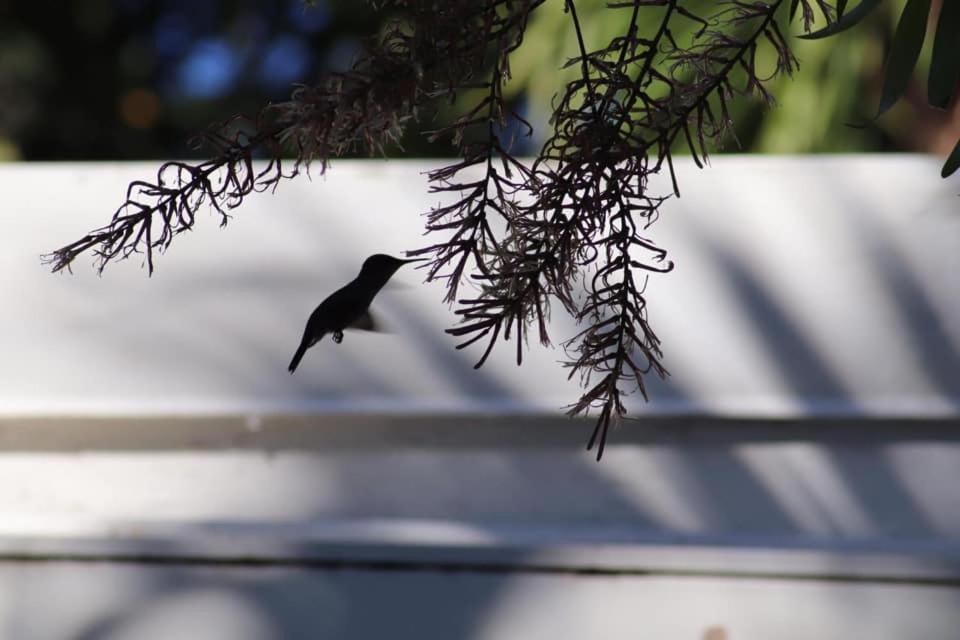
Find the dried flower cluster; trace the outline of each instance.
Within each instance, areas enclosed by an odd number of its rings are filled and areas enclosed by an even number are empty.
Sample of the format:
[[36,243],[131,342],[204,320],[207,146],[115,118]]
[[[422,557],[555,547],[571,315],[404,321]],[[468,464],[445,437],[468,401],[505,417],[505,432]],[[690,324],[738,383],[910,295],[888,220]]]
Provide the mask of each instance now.
[[[213,205],[224,223],[248,193],[270,188],[316,160],[325,170],[329,159],[351,153],[383,154],[411,123],[427,125],[437,101],[464,102],[459,119],[424,134],[451,142],[461,159],[430,174],[433,191],[447,193],[451,201],[426,213],[426,227],[436,242],[411,253],[429,257],[428,278],[446,281],[446,301],[455,304],[462,322],[447,331],[464,339],[458,348],[484,341],[479,368],[497,344],[513,339],[519,364],[530,333],[547,345],[550,307],[558,303],[584,327],[564,344],[571,376],[580,376],[586,392],[568,411],[572,416],[596,410],[598,418],[588,449],[596,445],[600,459],[610,425],[625,413],[623,395],[637,390],[646,397],[645,374],[666,375],[659,340],[647,320],[644,286],[649,273],[670,271],[672,264],[647,235],[667,194],[650,192],[650,177],[666,170],[679,194],[671,156],[678,144],[687,147],[698,163],[733,129],[727,104],[739,94],[773,101],[764,85],[775,75],[792,72],[797,66],[780,26],[798,13],[808,31],[815,18],[832,23],[836,6],[825,0],[723,0],[701,15],[679,0],[608,1],[607,11],[625,27],[620,35],[594,49],[587,43],[574,0],[562,0],[580,51],[566,63],[580,71],[558,94],[552,119],[553,131],[531,165],[514,157],[502,133],[510,121],[530,127],[506,102],[503,91],[510,78],[510,59],[521,47],[529,18],[546,0],[382,0],[373,4],[396,15],[347,72],[331,74],[315,86],[299,86],[287,102],[266,107],[254,121],[230,121],[201,136],[214,158],[197,164],[173,162],[163,165],[153,183],[135,182],[110,223],[48,256],[55,272],[67,268],[82,252],[94,251],[101,271],[112,260],[141,253],[152,272],[155,252],[164,250],[175,235],[192,228],[201,205]],[[679,20],[697,25],[691,40],[675,40]],[[462,297],[461,286],[468,279],[478,285],[470,297]],[[254,152],[271,158],[265,168],[254,168]],[[292,150],[297,159],[286,172],[280,158]],[[763,69],[759,60],[774,60]]]

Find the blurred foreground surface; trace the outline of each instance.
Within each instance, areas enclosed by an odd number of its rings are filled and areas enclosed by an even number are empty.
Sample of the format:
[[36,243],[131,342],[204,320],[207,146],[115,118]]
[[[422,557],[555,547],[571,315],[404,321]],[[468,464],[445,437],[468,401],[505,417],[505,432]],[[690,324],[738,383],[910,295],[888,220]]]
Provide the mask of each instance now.
[[[708,172],[680,166],[683,198],[670,202],[649,234],[670,251],[678,269],[649,281],[650,316],[663,341],[672,378],[652,384],[653,403],[631,407],[644,418],[616,430],[600,465],[581,449],[593,424],[559,416],[578,391],[556,364],[561,352],[535,348],[519,370],[505,348],[477,373],[442,330],[454,321],[436,286],[420,286],[421,274],[404,270],[373,305],[391,334],[348,333],[341,346],[325,341],[309,352],[295,377],[284,371],[308,313],[323,296],[353,276],[366,254],[397,253],[422,245],[418,215],[432,204],[418,163],[337,163],[324,180],[292,182],[246,203],[225,232],[211,218],[177,241],[151,280],[132,260],[97,276],[80,263],[74,276],[49,276],[37,256],[105,222],[128,182],[151,172],[151,165],[39,165],[2,167],[4,307],[0,321],[0,637],[8,638],[249,638],[386,637],[471,638],[955,638],[960,622],[960,304],[954,290],[960,251],[959,184],[939,181],[936,158],[718,158]],[[574,331],[558,311],[552,327],[556,343]]]

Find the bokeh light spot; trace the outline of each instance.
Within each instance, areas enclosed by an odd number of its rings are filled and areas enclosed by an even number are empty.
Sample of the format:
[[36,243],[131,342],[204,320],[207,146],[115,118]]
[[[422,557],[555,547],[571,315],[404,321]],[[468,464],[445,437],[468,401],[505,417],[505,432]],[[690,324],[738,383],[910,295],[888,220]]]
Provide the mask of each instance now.
[[270,42],[260,63],[258,73],[261,83],[272,88],[276,88],[289,85],[295,82],[302,82],[306,80],[304,77],[309,67],[310,49],[302,39],[291,35],[281,35]]
[[331,11],[327,3],[323,0],[314,0],[308,3],[303,0],[289,0],[289,20],[301,30],[307,32],[317,32],[326,28],[329,24],[331,20]]
[[137,88],[126,92],[120,97],[119,110],[121,119],[127,126],[137,129],[149,129],[156,125],[161,109],[160,102],[156,94],[149,90],[141,88]]
[[226,93],[234,84],[240,69],[238,57],[230,46],[221,39],[206,39],[198,42],[182,62],[178,70],[177,83],[180,90],[189,97],[202,98],[212,98]]
[[162,56],[175,56],[180,54],[188,47],[192,37],[190,25],[186,17],[179,13],[171,13],[161,16],[157,21],[153,30],[154,45],[158,54]]

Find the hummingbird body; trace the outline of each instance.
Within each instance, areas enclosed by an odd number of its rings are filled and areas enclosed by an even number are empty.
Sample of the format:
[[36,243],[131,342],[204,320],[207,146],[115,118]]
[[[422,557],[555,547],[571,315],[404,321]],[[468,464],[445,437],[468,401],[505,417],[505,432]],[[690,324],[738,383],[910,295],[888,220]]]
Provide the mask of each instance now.
[[403,260],[384,254],[375,254],[365,260],[359,274],[355,279],[326,298],[310,315],[300,344],[287,370],[293,374],[306,351],[320,340],[328,333],[333,333],[333,340],[338,343],[343,340],[343,331],[348,328],[366,329],[371,330],[375,328],[369,312],[369,307],[375,296],[401,266],[418,259]]

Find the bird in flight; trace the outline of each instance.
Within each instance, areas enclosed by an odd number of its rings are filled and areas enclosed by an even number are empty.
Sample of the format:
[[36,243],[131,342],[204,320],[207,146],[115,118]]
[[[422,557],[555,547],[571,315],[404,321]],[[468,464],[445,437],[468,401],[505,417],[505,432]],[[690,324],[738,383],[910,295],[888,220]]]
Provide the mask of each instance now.
[[369,306],[376,295],[400,267],[407,263],[419,261],[424,259],[400,259],[384,254],[375,254],[365,260],[358,276],[353,280],[323,300],[310,316],[305,328],[302,339],[288,367],[290,374],[294,373],[306,351],[320,340],[328,333],[333,333],[333,341],[339,344],[343,339],[343,331],[348,328],[376,330],[376,325],[369,311]]

